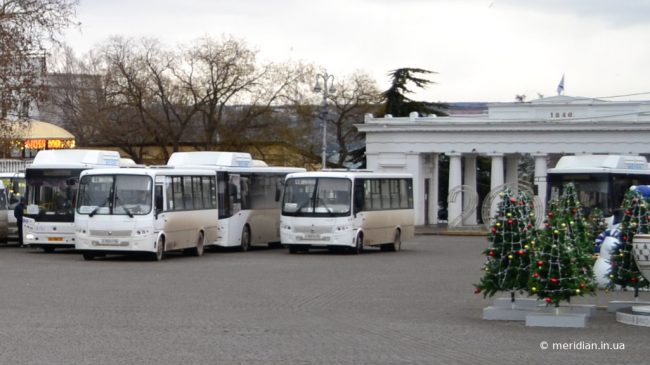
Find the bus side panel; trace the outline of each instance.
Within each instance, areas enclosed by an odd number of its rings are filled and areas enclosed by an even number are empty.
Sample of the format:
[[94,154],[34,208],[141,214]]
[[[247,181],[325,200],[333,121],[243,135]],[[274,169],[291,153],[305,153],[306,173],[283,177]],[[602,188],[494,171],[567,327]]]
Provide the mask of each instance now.
[[251,211],[248,221],[251,228],[252,239],[251,244],[266,244],[270,242],[280,242],[279,232],[280,210],[278,209],[260,209]]
[[[214,210],[207,210],[168,211],[160,214],[159,219],[163,219],[163,227],[166,237],[165,247],[166,251],[183,249],[195,247],[198,239],[200,229],[203,228],[208,233],[216,232],[217,227],[217,223],[214,218],[218,214],[216,209]],[[206,235],[205,243],[209,242]]]
[[413,237],[414,231],[414,218],[412,209],[401,209],[399,210],[375,211],[365,211],[359,213],[355,222],[358,228],[362,229],[364,233],[364,245],[375,245],[393,242],[395,229],[400,228],[402,232],[401,235],[402,239],[409,239]]

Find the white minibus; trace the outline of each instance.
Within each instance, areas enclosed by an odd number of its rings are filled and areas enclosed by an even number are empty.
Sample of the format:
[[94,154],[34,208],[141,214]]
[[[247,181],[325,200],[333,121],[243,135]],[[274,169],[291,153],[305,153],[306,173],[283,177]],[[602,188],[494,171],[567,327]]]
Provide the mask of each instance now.
[[33,247],[41,248],[47,252],[51,252],[56,248],[74,248],[74,211],[78,179],[82,171],[101,167],[118,167],[120,159],[119,153],[115,151],[63,149],[61,150],[43,150],[38,152],[32,164],[26,168],[25,175],[27,185],[25,195],[27,200],[23,223],[24,244]]
[[166,252],[177,250],[196,256],[203,255],[204,247],[216,242],[218,217],[216,186],[216,178],[211,171],[161,167],[113,169],[112,168],[87,170],[81,173],[75,215],[75,248],[82,252],[84,259],[90,260],[99,255],[118,254],[148,253],[154,260],[161,260]]
[[311,247],[342,247],[350,249],[355,253],[360,253],[366,246],[378,246],[384,251],[396,251],[401,249],[402,240],[412,238],[414,233],[413,186],[412,176],[408,174],[377,173],[362,171],[322,171],[290,174],[286,177],[281,219],[281,242],[289,247],[290,253],[307,250]]
[[238,247],[243,251],[247,251],[251,245],[277,245],[280,241],[280,234],[279,230],[282,187],[286,175],[295,172],[305,172],[304,168],[284,167],[269,167],[263,161],[253,160],[250,153],[209,151],[198,152],[176,152],[171,155],[167,166],[208,169],[217,176],[219,207],[219,233],[216,245],[223,247]]
[[4,185],[7,195],[7,223],[8,227],[7,232],[7,240],[18,240],[18,229],[16,223],[16,219],[14,215],[14,209],[19,202],[20,198],[25,195],[26,186],[24,172],[4,172],[0,174],[0,180]]

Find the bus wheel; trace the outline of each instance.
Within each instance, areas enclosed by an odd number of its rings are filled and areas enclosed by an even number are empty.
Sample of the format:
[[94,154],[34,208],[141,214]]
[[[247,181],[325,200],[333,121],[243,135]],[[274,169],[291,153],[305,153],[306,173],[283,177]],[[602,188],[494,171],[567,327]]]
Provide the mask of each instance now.
[[155,261],[160,261],[163,259],[164,255],[164,238],[160,236],[156,244],[156,251],[153,253],[152,258]]
[[362,235],[358,235],[355,240],[355,246],[352,250],[352,253],[356,255],[361,254],[363,251],[363,237]]
[[298,247],[295,245],[289,245],[289,253],[292,254],[296,254],[298,251]]
[[249,250],[251,243],[251,239],[250,228],[246,225],[245,225],[242,231],[241,240],[241,244],[240,249],[243,253]]
[[45,246],[47,247],[42,247],[43,251],[47,253],[51,253],[54,252],[55,248],[53,247],[49,247]]
[[192,248],[190,252],[192,256],[196,256],[199,257],[203,255],[204,251],[204,233],[200,232],[197,240],[196,247]]
[[394,240],[392,244],[389,244],[388,249],[388,251],[395,252],[401,250],[401,233],[399,229],[395,231]]
[[82,254],[84,259],[85,260],[89,261],[94,259],[96,254],[85,252]]

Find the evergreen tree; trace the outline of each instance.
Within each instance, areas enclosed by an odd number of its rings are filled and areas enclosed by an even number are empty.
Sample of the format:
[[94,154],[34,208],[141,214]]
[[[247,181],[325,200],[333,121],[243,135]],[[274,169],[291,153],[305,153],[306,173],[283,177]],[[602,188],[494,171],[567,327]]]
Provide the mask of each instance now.
[[613,250],[611,258],[611,270],[609,276],[613,284],[617,284],[623,287],[633,287],[635,290],[635,297],[638,296],[638,289],[642,287],[646,287],[650,284],[643,276],[640,272],[633,257],[633,246],[632,244],[635,234],[645,234],[650,232],[650,215],[649,202],[637,187],[632,187],[625,195],[622,205],[623,211],[623,216],[619,227],[620,233],[620,244]]
[[436,114],[434,115],[444,116],[448,115],[444,110],[448,106],[443,103],[435,103],[420,101],[416,101],[409,98],[406,95],[414,92],[407,87],[410,82],[419,88],[425,88],[434,82],[425,78],[415,76],[415,74],[432,74],[436,72],[417,68],[400,68],[390,71],[388,75],[391,79],[391,87],[383,93],[386,103],[386,108],[385,113],[390,114],[396,117],[403,116],[407,116],[412,112],[417,112],[421,115]]
[[606,221],[604,217],[604,213],[602,209],[595,207],[590,211],[588,220],[591,227],[591,234],[593,245],[593,251],[591,252],[598,253],[599,251],[600,244],[602,241],[597,244],[596,239],[608,229]]
[[545,221],[545,226],[540,233],[535,248],[534,261],[532,265],[529,287],[530,293],[545,301],[558,307],[561,301],[569,301],[572,296],[588,294],[593,294],[596,286],[593,272],[592,241],[587,220],[583,218],[579,201],[573,184],[568,184],[563,187],[563,192],[559,200],[551,202],[549,212]]
[[488,248],[483,252],[486,256],[486,261],[483,268],[485,274],[478,284],[475,284],[475,293],[483,292],[484,297],[492,296],[499,291],[510,291],[513,302],[516,291],[521,291],[527,288],[530,266],[530,251],[534,243],[535,231],[535,219],[532,201],[527,195],[521,192],[515,195],[511,190],[507,189],[500,194],[501,200],[498,204],[494,222],[488,237],[490,244]]

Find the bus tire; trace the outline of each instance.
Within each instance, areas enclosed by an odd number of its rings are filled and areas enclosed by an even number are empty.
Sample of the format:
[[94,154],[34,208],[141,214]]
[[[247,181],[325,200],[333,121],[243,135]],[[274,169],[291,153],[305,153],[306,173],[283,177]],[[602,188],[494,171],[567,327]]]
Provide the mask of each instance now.
[[361,254],[363,251],[363,237],[360,233],[358,236],[357,234],[355,241],[355,245],[352,249],[352,253],[356,255]]
[[251,245],[251,234],[250,229],[248,225],[245,225],[242,231],[240,247],[241,252],[245,252],[249,250]]
[[85,251],[82,255],[84,260],[89,261],[94,260],[95,256],[95,254],[86,252]]
[[156,250],[152,255],[152,260],[155,261],[160,261],[163,259],[164,255],[164,248],[165,244],[164,239],[161,235],[156,244]]
[[43,251],[46,253],[53,253],[55,249],[56,248],[52,247],[44,246],[46,247],[42,247]]
[[400,251],[401,249],[401,231],[397,228],[394,235],[394,239],[393,243],[389,244],[387,247],[388,247],[388,251],[393,252]]
[[292,254],[296,254],[298,251],[298,247],[295,245],[289,245],[289,253]]
[[190,254],[193,256],[199,257],[203,255],[204,253],[204,233],[200,232],[197,240],[196,247],[190,249]]

